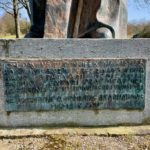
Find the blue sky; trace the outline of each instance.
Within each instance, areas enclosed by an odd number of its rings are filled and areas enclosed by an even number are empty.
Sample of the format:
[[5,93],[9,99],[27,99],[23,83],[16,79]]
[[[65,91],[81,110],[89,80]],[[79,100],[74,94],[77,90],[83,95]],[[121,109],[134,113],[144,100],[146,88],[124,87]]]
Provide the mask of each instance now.
[[[150,6],[144,5],[145,4],[141,5],[143,4],[141,3],[140,7],[137,3],[136,4],[134,0],[128,0],[128,22],[138,22],[143,21],[141,22],[150,21]],[[145,1],[143,0],[139,0],[139,1],[143,2],[141,1]]]
[[[134,0],[128,0],[128,22],[138,22],[143,21],[141,22],[150,21],[150,6],[148,7],[144,6],[146,5],[140,7],[139,8],[137,4],[135,4]],[[23,18],[27,18],[27,15],[25,11],[21,11],[23,12],[21,13]],[[0,9],[0,15],[4,14],[3,13],[2,9],[1,11]],[[143,0],[138,0],[141,1],[145,1]]]

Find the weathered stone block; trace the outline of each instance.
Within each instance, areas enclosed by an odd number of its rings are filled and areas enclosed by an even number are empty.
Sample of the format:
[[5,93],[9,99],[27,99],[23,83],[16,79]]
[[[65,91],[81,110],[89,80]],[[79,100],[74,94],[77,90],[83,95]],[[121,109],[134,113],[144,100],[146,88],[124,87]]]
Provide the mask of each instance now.
[[148,122],[150,117],[150,49],[150,39],[130,40],[76,40],[66,39],[68,40],[32,39],[24,39],[26,40],[7,41],[8,46],[5,46],[6,40],[0,40],[0,51],[3,51],[0,57],[0,126],[10,127],[23,126],[64,125],[79,125],[93,126],[106,125],[129,124],[144,124]]

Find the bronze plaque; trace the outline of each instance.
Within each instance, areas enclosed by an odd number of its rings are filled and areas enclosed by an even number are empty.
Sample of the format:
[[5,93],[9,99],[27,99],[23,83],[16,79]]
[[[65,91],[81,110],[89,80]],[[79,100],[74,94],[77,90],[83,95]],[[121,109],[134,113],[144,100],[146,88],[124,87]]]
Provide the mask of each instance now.
[[42,111],[65,110],[76,110],[80,109],[85,110],[94,110],[111,109],[115,110],[122,109],[129,109],[134,110],[136,109],[143,110],[145,105],[145,89],[146,67],[146,60],[142,59],[71,59],[64,60],[30,60],[22,61],[24,60],[12,61],[5,61],[2,66],[3,76],[5,88],[5,105],[6,111]]

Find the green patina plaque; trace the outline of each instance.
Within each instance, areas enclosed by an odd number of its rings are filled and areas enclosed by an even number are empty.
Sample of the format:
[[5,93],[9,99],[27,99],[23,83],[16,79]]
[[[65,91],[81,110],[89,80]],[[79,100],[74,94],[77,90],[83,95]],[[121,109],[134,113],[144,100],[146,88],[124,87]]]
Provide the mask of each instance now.
[[21,60],[15,61],[7,61],[3,63],[2,68],[5,90],[5,105],[6,111],[40,111],[63,110],[74,110],[78,109],[89,110],[94,110],[111,109],[115,110],[122,109],[127,109],[134,110],[136,109],[143,110],[145,105],[145,92],[146,60],[142,59],[76,59],[69,60],[64,60],[29,60],[25,61]]

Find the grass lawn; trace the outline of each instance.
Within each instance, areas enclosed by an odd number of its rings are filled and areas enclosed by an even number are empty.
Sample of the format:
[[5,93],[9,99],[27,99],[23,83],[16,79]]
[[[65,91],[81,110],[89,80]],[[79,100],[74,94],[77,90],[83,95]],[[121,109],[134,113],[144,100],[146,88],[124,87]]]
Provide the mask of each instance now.
[[[0,35],[0,38],[3,39],[15,39],[16,37],[16,35],[5,35],[7,36],[3,35]],[[23,38],[24,36],[25,35],[20,35],[20,38]]]

